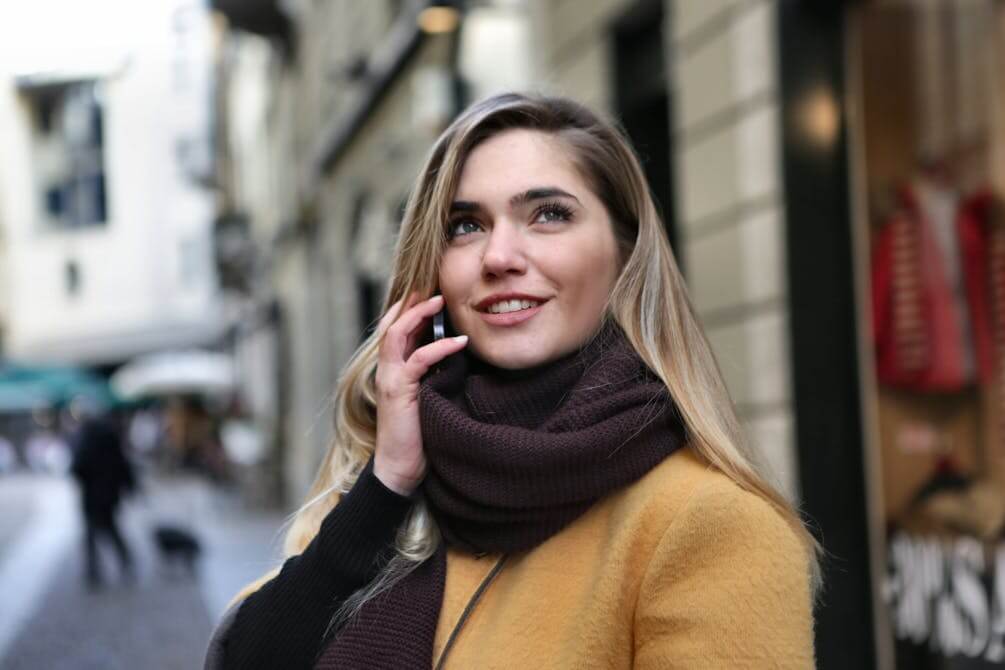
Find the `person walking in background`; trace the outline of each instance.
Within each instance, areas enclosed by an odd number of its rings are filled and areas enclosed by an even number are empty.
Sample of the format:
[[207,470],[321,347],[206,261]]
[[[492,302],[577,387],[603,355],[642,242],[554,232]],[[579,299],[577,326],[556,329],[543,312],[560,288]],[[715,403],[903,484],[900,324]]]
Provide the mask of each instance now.
[[76,436],[71,471],[80,488],[80,502],[85,524],[85,563],[87,584],[94,589],[103,583],[97,546],[101,540],[110,542],[118,557],[122,575],[128,580],[134,576],[132,554],[118,527],[116,516],[123,494],[136,489],[135,471],[124,453],[119,427],[111,417],[91,417],[83,422]]

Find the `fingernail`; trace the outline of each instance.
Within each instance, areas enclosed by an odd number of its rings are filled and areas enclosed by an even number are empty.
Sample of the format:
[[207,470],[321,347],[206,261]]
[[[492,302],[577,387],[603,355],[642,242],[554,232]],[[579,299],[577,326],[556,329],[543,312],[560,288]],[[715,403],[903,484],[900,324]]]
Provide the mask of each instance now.
[[438,294],[431,297],[430,300],[442,300],[443,298],[442,294]]
[[455,336],[453,339],[458,342],[463,344],[467,342],[469,336],[465,335],[461,335],[459,336]]

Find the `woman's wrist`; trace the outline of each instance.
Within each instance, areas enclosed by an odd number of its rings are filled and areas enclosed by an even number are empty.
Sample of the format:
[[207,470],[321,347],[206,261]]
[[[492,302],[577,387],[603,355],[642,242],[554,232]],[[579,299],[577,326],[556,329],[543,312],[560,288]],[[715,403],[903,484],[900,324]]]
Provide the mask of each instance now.
[[373,474],[386,488],[399,495],[406,497],[410,497],[418,487],[422,478],[415,478],[404,476],[394,472],[394,470],[383,463],[379,456],[375,456],[373,467]]

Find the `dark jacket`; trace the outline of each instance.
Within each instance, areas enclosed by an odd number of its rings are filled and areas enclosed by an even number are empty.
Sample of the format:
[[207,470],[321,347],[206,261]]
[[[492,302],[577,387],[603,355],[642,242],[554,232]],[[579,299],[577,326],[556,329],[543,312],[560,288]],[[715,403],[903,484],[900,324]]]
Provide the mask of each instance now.
[[133,469],[123,451],[120,433],[111,421],[104,419],[88,419],[82,426],[74,441],[74,453],[72,472],[80,484],[84,511],[89,517],[111,514],[119,503],[123,494],[135,488],[135,477]]

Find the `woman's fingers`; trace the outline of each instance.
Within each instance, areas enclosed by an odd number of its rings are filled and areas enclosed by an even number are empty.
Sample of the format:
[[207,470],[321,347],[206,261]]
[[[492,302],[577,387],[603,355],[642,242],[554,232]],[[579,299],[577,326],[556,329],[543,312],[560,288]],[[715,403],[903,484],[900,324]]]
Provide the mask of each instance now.
[[405,372],[408,379],[417,381],[432,367],[448,356],[462,349],[466,346],[468,338],[465,334],[460,336],[445,338],[416,349],[408,359],[405,366]]
[[418,397],[419,381],[429,368],[466,345],[467,337],[447,338],[416,348],[416,343],[423,324],[445,306],[441,295],[417,302],[417,295],[394,305],[381,321],[382,335],[379,346],[379,358],[375,378],[378,428],[375,449],[374,473],[386,486],[400,493],[408,494],[416,488],[425,474],[426,462],[423,452],[418,414]]
[[410,294],[392,304],[384,315],[379,321],[377,329],[378,334],[381,338],[387,330],[396,320],[401,313],[407,310],[420,301],[418,292],[411,292]]
[[394,322],[401,310],[405,301],[402,299],[392,304],[386,313],[380,320],[377,327],[377,333],[379,338],[384,336],[385,333],[392,323]]
[[443,297],[438,295],[418,303],[412,307],[403,311],[400,315],[387,329],[381,349],[381,353],[385,360],[397,360],[404,361],[409,355],[409,337],[421,327],[424,321],[443,308]]

